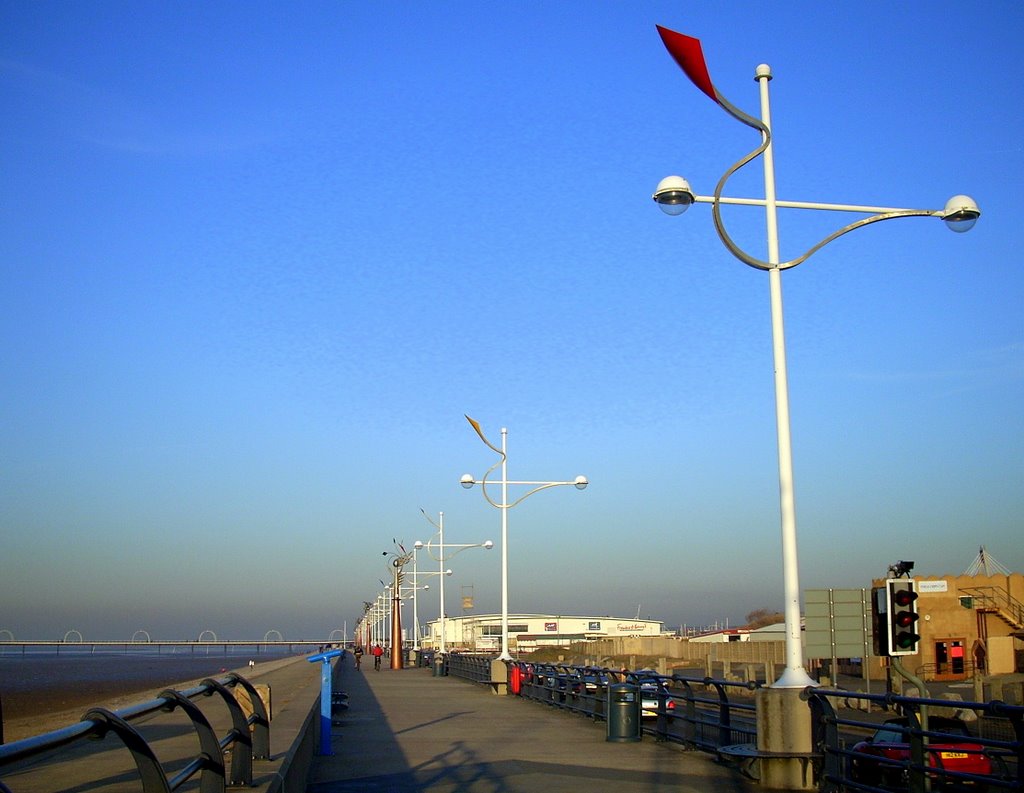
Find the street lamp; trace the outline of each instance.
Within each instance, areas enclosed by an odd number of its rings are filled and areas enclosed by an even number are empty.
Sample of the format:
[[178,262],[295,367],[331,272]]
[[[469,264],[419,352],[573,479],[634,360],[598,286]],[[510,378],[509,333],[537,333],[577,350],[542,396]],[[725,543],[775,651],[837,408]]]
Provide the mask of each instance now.
[[[786,669],[773,686],[780,688],[800,688],[815,684],[804,669],[801,649],[799,592],[793,471],[780,274],[782,270],[798,265],[830,242],[855,229],[880,221],[904,217],[924,216],[942,218],[951,230],[961,232],[969,230],[981,214],[977,204],[969,196],[959,195],[952,197],[941,210],[912,209],[780,200],[776,198],[768,87],[772,77],[770,67],[764,64],[757,66],[754,79],[759,83],[761,119],[754,118],[730,104],[711,82],[699,40],[658,26],[659,33],[668,51],[694,84],[733,117],[761,133],[761,144],[729,168],[720,179],[712,196],[695,195],[683,177],[669,176],[660,182],[652,197],[667,214],[680,215],[694,203],[710,203],[716,232],[727,249],[738,259],[751,267],[768,272],[769,280],[775,379],[784,582],[786,642]],[[778,207],[861,213],[868,216],[855,221],[830,234],[796,258],[782,262],[779,253],[776,211]],[[722,204],[765,207],[767,229],[767,261],[741,250],[726,231],[721,214]],[[722,195],[725,184],[734,173],[760,155],[764,156],[763,164],[765,199],[731,198]]]
[[[445,577],[451,575],[453,571],[444,569],[444,565],[447,560],[468,548],[480,547],[489,550],[493,547],[493,543],[490,539],[481,543],[463,544],[444,543],[444,513],[439,511],[439,518],[436,522],[421,508],[421,513],[438,530],[436,544],[432,538],[425,544],[421,541],[414,542],[414,549],[426,548],[429,555],[439,563],[439,570],[435,574],[439,575],[440,605],[440,639],[439,652],[443,654],[447,652],[446,647],[446,624],[444,582]],[[452,548],[457,549],[447,557],[445,551]]]
[[386,551],[382,554],[390,559],[389,566],[393,576],[393,583],[390,587],[392,591],[391,620],[391,669],[403,669],[404,653],[401,622],[401,589],[403,578],[403,568],[413,557],[413,551],[406,551],[403,545],[393,540],[396,550],[391,552]]
[[[487,503],[501,511],[502,574],[502,619],[500,660],[508,661],[512,660],[508,647],[508,538],[507,534],[508,510],[517,505],[533,494],[553,487],[570,485],[580,490],[585,489],[589,483],[585,476],[577,476],[573,481],[509,481],[507,475],[507,428],[501,428],[501,448],[496,447],[485,437],[478,422],[466,415],[468,421],[485,445],[497,453],[501,458],[487,470],[482,479],[477,480],[470,474],[464,474],[460,481],[464,488],[469,489],[476,485],[480,485],[483,496]],[[501,501],[496,503],[487,493],[488,477],[499,465],[501,469],[501,480],[489,484],[501,484]],[[508,499],[508,485],[533,486],[524,495],[510,503]]]

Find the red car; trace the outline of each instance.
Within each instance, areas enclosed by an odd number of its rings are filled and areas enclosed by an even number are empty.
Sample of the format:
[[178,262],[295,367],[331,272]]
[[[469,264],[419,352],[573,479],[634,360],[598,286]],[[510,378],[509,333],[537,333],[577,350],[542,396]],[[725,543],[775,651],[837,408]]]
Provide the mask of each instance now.
[[[850,758],[850,779],[856,782],[906,791],[909,780],[909,770],[898,765],[882,762],[875,758],[884,758],[899,763],[907,763],[910,759],[909,737],[905,731],[908,725],[906,717],[886,721],[869,740],[857,743],[851,750],[861,755]],[[985,747],[970,735],[964,722],[958,719],[942,717],[930,717],[928,725],[928,732],[945,733],[943,737],[929,737],[927,749],[927,762],[929,766],[951,772],[988,776],[993,772],[992,762]],[[934,784],[966,785],[969,781],[935,773],[930,775]]]

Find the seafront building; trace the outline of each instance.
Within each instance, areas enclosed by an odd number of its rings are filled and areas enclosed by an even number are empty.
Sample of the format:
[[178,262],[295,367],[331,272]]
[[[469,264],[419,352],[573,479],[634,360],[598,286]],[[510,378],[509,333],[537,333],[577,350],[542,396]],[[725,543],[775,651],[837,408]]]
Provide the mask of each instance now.
[[[958,575],[930,576],[913,576],[919,595],[917,606],[920,617],[916,627],[920,637],[917,654],[905,657],[903,664],[925,680],[954,681],[970,678],[976,674],[999,675],[1024,672],[1024,573],[986,572],[979,570]],[[879,579],[874,586],[885,583]]]
[[[572,616],[548,614],[510,614],[508,643],[511,650],[526,652],[548,645],[566,645],[572,642],[621,637],[660,636],[664,633],[663,622],[643,619],[602,616]],[[501,651],[502,614],[447,616],[444,626],[444,640],[447,648],[484,652]],[[426,624],[420,643],[421,648],[434,649],[441,646],[441,620],[435,620]]]

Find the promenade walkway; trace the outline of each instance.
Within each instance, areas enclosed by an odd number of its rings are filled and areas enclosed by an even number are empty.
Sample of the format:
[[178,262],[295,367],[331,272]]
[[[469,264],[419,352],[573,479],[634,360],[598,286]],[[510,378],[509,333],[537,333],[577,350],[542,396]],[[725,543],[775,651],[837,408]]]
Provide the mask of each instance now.
[[487,687],[452,677],[433,677],[431,670],[416,668],[375,672],[369,662],[357,673],[349,657],[341,667],[338,686],[349,694],[350,706],[332,730],[333,756],[314,758],[306,793],[369,793],[373,791],[448,793],[630,793],[656,791],[750,793],[757,787],[731,768],[718,764],[709,754],[683,751],[679,745],[655,742],[650,736],[633,743],[606,742],[606,724],[510,696],[496,696]]

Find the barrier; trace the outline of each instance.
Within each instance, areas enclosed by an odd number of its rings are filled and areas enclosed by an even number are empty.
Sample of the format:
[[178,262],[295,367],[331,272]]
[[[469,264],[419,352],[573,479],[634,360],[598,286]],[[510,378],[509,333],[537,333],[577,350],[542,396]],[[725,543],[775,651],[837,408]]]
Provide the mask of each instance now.
[[[263,701],[253,684],[235,672],[223,678],[203,680],[198,686],[182,691],[167,689],[155,699],[115,711],[99,708],[88,711],[78,723],[61,729],[0,746],[0,771],[18,762],[89,740],[102,740],[113,733],[130,751],[140,775],[143,793],[163,793],[176,790],[199,773],[201,791],[222,791],[227,786],[251,786],[253,782],[253,759],[270,759],[269,715]],[[177,709],[187,715],[199,741],[199,752],[170,778],[152,749],[130,722],[172,712]],[[215,694],[221,698],[230,713],[232,728],[219,740],[208,720],[193,700]],[[247,717],[237,697],[230,692],[233,687],[242,689],[250,701],[252,713]],[[224,752],[230,748],[232,757],[230,773],[225,773]],[[0,790],[7,789],[0,780]]]

